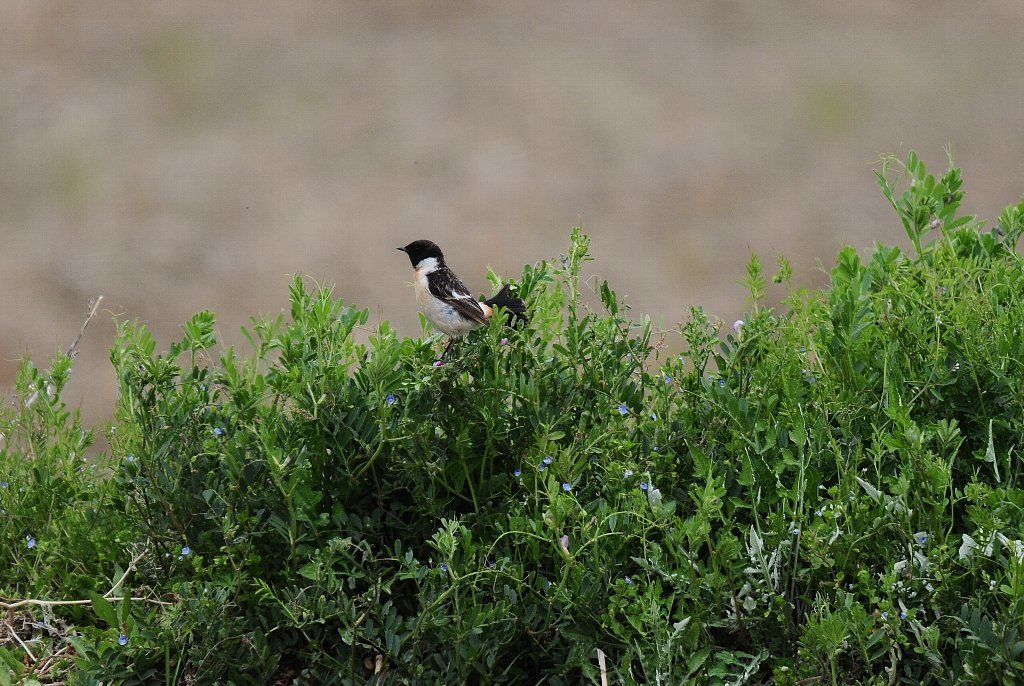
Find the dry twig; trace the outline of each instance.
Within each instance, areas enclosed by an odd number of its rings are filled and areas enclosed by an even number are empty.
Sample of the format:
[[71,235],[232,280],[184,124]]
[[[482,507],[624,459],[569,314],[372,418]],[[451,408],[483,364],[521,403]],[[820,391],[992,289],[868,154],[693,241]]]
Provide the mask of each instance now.
[[[78,352],[77,348],[88,325],[95,316],[102,300],[104,296],[100,295],[90,301],[88,314],[82,325],[78,334],[67,349],[65,355],[73,359],[77,356]],[[29,408],[39,399],[40,391],[37,390],[31,394],[25,402],[25,407]],[[47,391],[50,392],[51,385],[47,383]]]

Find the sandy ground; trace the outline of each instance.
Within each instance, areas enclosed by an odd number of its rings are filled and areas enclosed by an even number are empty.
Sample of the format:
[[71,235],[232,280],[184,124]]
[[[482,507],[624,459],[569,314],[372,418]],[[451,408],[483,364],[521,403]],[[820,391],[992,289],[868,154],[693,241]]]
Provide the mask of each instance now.
[[902,230],[878,193],[871,169],[879,155],[917,149],[934,171],[945,168],[945,146],[950,143],[967,181],[966,209],[989,218],[1024,192],[1024,10],[1016,0],[971,3],[873,0],[854,3],[652,0],[648,2],[321,2],[283,3],[0,0],[0,383],[8,388],[22,355],[43,359],[75,337],[90,298],[103,293],[106,310],[86,333],[67,400],[83,404],[90,425],[111,416],[115,382],[107,358],[115,316],[146,321],[164,348],[193,311],[211,308],[226,343],[240,343],[239,327],[255,314],[286,309],[291,274],[307,274],[411,336],[419,332],[407,261],[393,247],[424,236],[438,241],[466,282],[483,293],[487,263],[505,275],[564,250],[570,228],[580,222],[593,237],[594,269],[642,312],[671,327],[696,303],[731,323],[746,308],[742,268],[753,250],[769,268],[781,252],[793,262],[799,283],[819,285],[839,246],[903,242]]

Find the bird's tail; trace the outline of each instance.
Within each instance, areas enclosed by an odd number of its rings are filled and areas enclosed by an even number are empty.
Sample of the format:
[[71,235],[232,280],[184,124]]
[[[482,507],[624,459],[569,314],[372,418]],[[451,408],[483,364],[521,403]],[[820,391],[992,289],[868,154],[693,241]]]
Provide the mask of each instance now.
[[492,307],[501,307],[505,309],[507,314],[507,324],[513,326],[520,326],[528,323],[528,318],[526,312],[526,306],[524,301],[511,295],[511,284],[505,284],[498,293],[489,299],[484,301],[485,304]]

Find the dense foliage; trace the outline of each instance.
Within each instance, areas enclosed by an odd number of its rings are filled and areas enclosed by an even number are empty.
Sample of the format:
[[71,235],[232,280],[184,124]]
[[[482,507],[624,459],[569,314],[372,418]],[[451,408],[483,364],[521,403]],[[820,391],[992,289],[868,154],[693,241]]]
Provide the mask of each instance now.
[[[360,344],[368,314],[294,280],[289,315],[252,322],[249,354],[217,349],[213,314],[199,312],[165,354],[139,323],[121,322],[111,356],[121,390],[108,459],[82,461],[92,437],[60,400],[71,362],[59,356],[48,373],[23,364],[16,401],[0,415],[0,598],[8,608],[0,634],[0,684],[59,678],[73,683],[560,684],[759,684],[1024,683],[1024,482],[1018,444],[1024,431],[1024,265],[1015,248],[1024,228],[1024,203],[1006,208],[994,229],[956,213],[963,194],[957,168],[935,179],[912,153],[898,176],[886,160],[878,179],[909,235],[913,253],[880,245],[864,260],[850,247],[840,253],[827,290],[793,289],[779,310],[764,306],[766,278],[756,257],[749,264],[750,315],[730,329],[696,308],[676,332],[654,332],[647,318],[633,323],[607,282],[591,289],[581,276],[589,239],[575,230],[566,256],[525,268],[517,285],[533,316],[525,330],[489,326],[459,344],[445,365],[435,365],[440,338],[399,339],[385,322]],[[790,268],[780,259],[776,282],[790,284]]]

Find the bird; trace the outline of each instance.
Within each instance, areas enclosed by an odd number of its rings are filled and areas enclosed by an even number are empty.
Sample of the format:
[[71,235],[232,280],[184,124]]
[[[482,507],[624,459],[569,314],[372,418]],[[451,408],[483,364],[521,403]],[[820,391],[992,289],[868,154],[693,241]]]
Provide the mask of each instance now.
[[414,270],[413,285],[420,308],[429,322],[436,328],[451,338],[440,360],[445,358],[456,339],[479,327],[486,325],[493,315],[496,307],[505,308],[508,318],[507,323],[513,326],[528,323],[525,302],[511,294],[512,284],[505,284],[496,295],[482,302],[473,297],[468,288],[447,265],[442,251],[436,243],[421,238],[397,249],[407,254]]

